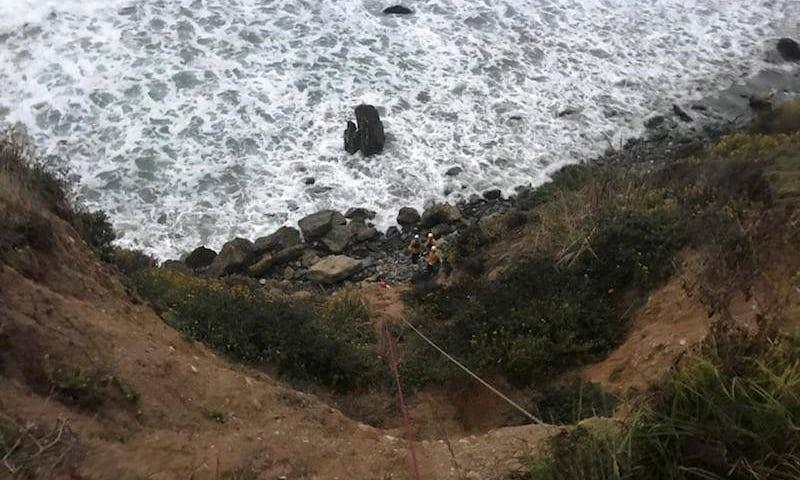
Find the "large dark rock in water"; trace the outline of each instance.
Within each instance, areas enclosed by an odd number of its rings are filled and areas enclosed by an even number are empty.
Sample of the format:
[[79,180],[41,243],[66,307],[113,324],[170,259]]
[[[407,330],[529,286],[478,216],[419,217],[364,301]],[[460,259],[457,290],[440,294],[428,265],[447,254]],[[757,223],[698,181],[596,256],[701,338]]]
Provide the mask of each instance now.
[[358,132],[360,139],[360,147],[363,154],[368,156],[379,153],[383,150],[385,143],[384,127],[379,117],[378,111],[374,106],[362,104],[356,107],[355,112]]
[[383,11],[384,14],[411,14],[414,12],[407,7],[400,5],[395,5],[386,8]]
[[350,154],[355,154],[361,147],[361,139],[358,133],[357,126],[351,121],[347,121],[347,127],[344,133],[344,143],[346,152]]
[[300,228],[303,234],[304,239],[309,242],[319,239],[329,232],[334,226],[346,224],[346,220],[342,214],[333,210],[324,210],[305,217],[298,222]]
[[241,238],[237,238],[225,244],[220,252],[209,267],[208,272],[210,275],[217,276],[227,275],[243,271],[255,258],[256,249],[253,243],[248,240]]
[[800,44],[796,41],[792,39],[788,38],[780,38],[777,43],[777,50],[785,60],[790,61],[800,61]]
[[206,267],[211,265],[218,254],[213,250],[209,249],[202,245],[193,251],[185,258],[184,262],[186,266],[194,270]]

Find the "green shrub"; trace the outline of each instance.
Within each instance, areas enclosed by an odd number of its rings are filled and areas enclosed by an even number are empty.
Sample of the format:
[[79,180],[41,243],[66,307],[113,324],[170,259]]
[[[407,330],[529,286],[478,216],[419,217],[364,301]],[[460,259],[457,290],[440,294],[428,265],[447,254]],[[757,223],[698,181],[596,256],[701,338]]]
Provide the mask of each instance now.
[[92,212],[80,212],[76,214],[75,220],[75,224],[81,237],[100,258],[105,261],[109,261],[113,255],[114,251],[112,244],[116,237],[114,230],[105,212],[101,211],[96,211]]
[[538,417],[549,423],[556,424],[565,424],[576,423],[583,419],[598,416],[611,417],[618,401],[615,396],[607,392],[598,384],[584,381],[577,376],[549,384],[533,392],[532,399],[533,409],[538,413]]
[[[704,356],[693,358],[657,391],[654,399],[634,416],[624,432],[610,438],[580,430],[568,443],[556,438],[558,446],[551,449],[549,457],[532,462],[525,474],[518,477],[531,480],[628,478],[637,480],[740,479],[795,479],[800,468],[800,377],[800,367],[796,340],[778,342],[765,338],[755,342],[739,338],[728,338],[712,347]],[[596,455],[585,455],[594,449]]]
[[232,280],[206,279],[170,270],[160,269],[141,272],[133,277],[140,294],[160,312],[166,321],[191,339],[201,341],[241,361],[274,365],[281,373],[294,380],[319,382],[338,389],[349,389],[367,385],[374,381],[381,369],[374,348],[374,332],[368,322],[368,313],[363,303],[355,297],[345,295],[318,309],[311,304],[269,299],[248,284],[238,284]]
[[122,382],[113,375],[100,371],[75,368],[56,368],[50,374],[50,380],[57,398],[63,403],[80,407],[92,411],[96,411],[110,400],[121,398],[131,405],[139,402],[139,394],[133,387]]
[[[501,373],[515,384],[528,385],[549,375],[596,359],[614,347],[626,329],[628,305],[620,305],[622,292],[636,291],[638,300],[670,272],[672,254],[682,244],[685,225],[675,209],[664,206],[643,211],[624,209],[609,210],[600,215],[590,251],[577,252],[568,263],[548,254],[539,254],[518,263],[494,283],[475,281],[417,296],[414,321],[450,352],[482,372]],[[425,356],[408,356],[401,365],[411,382],[418,385],[436,379],[423,371],[441,360]],[[412,336],[405,346],[424,353],[424,347],[415,347]]]
[[595,172],[596,167],[586,164],[566,165],[551,175],[551,180],[538,187],[533,189],[527,188],[519,192],[516,198],[516,204],[519,209],[524,211],[533,209],[538,206],[553,200],[558,193],[566,191],[569,192],[578,190],[583,187]]

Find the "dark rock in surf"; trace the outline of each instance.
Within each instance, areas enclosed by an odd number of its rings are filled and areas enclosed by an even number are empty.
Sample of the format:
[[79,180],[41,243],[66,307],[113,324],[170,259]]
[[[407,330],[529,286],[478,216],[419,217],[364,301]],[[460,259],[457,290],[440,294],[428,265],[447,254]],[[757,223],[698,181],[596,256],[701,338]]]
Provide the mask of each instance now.
[[497,189],[493,189],[487,191],[483,193],[483,198],[487,200],[497,200],[501,199],[502,195],[502,194],[501,190]]
[[771,110],[773,106],[772,102],[770,97],[768,97],[756,94],[752,94],[748,100],[748,104],[751,109],[755,111],[764,111]]
[[659,127],[664,124],[665,120],[665,116],[657,115],[646,120],[644,124],[646,128],[650,129],[654,129]]
[[455,166],[450,168],[445,172],[446,177],[447,176],[456,176],[460,175],[463,171],[462,167],[456,166]]
[[397,218],[397,223],[405,229],[407,229],[419,223],[421,218],[419,212],[415,208],[409,207],[404,207],[400,209]]
[[205,246],[201,246],[190,253],[184,260],[186,266],[194,270],[210,266],[218,255],[215,251],[207,248]]
[[298,222],[301,231],[306,242],[310,242],[319,239],[329,232],[335,225],[344,225],[347,221],[340,213],[333,210],[324,210],[305,217]]
[[447,203],[441,203],[430,206],[423,212],[420,223],[423,228],[430,228],[440,224],[454,224],[462,220],[461,214],[457,207]]
[[377,212],[361,207],[355,207],[347,210],[345,214],[345,218],[349,219],[358,220],[358,219],[365,220],[372,220],[377,216]]
[[780,54],[784,60],[789,61],[800,61],[800,44],[796,41],[792,39],[788,38],[780,38],[777,43],[777,49]]
[[687,113],[678,105],[677,104],[673,104],[673,112],[681,121],[686,122],[692,122],[693,118]]
[[374,154],[379,153],[383,150],[385,143],[384,127],[380,119],[378,111],[374,106],[362,104],[356,107],[355,112],[358,132],[360,139],[360,149],[365,156],[369,156]]
[[411,14],[414,12],[407,7],[400,5],[395,5],[385,8],[383,11],[384,14],[395,14],[406,15]]
[[344,141],[345,151],[350,154],[354,154],[360,149],[361,145],[361,139],[358,133],[358,130],[356,126],[352,121],[347,121],[347,127],[344,133]]

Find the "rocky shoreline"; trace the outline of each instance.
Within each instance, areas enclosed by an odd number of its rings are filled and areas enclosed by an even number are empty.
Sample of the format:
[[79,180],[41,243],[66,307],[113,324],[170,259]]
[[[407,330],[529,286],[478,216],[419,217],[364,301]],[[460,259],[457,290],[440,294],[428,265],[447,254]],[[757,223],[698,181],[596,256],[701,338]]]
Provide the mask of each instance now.
[[[253,240],[237,238],[226,243],[218,253],[203,246],[199,247],[179,261],[164,261],[164,268],[175,268],[201,275],[218,277],[235,274],[251,277],[266,286],[284,287],[317,285],[328,286],[383,279],[390,284],[410,280],[420,268],[411,262],[406,247],[415,234],[426,235],[430,232],[445,245],[452,243],[458,234],[471,226],[483,224],[504,215],[518,215],[526,210],[526,200],[536,187],[525,185],[516,188],[513,195],[504,198],[500,190],[490,190],[455,204],[439,203],[430,205],[421,212],[411,207],[400,208],[395,225],[382,232],[372,223],[377,213],[361,207],[354,207],[343,213],[333,210],[322,210],[301,219],[296,226],[284,226],[270,235]],[[642,171],[652,169],[683,156],[752,121],[755,116],[771,109],[774,102],[797,97],[800,92],[800,68],[765,70],[703,101],[672,105],[669,111],[646,120],[646,133],[616,149],[610,145],[607,151],[591,162],[601,164],[615,163]]]

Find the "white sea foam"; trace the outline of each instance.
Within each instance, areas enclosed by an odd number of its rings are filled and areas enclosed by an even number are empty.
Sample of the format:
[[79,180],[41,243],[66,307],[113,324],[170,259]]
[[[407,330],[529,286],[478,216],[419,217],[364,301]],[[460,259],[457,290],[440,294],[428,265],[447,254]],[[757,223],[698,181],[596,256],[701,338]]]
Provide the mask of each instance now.
[[[385,227],[401,205],[420,205],[449,191],[451,200],[495,187],[508,191],[517,185],[540,181],[553,167],[598,153],[608,141],[638,134],[645,117],[674,100],[697,98],[757,68],[767,41],[786,29],[790,0],[433,0],[408,2],[416,14],[402,17],[383,17],[381,0],[118,0],[0,0],[0,122],[24,122],[47,157],[65,162],[76,180],[77,194],[89,207],[106,209],[124,235],[120,242],[168,257],[203,243],[215,247],[236,234],[253,238],[322,207],[366,206],[378,210]],[[384,154],[367,159],[343,153],[341,132],[355,105],[363,102],[379,105],[390,139]],[[556,114],[567,106],[579,109],[579,114],[559,119]],[[453,179],[443,172],[458,165],[464,172]]]

